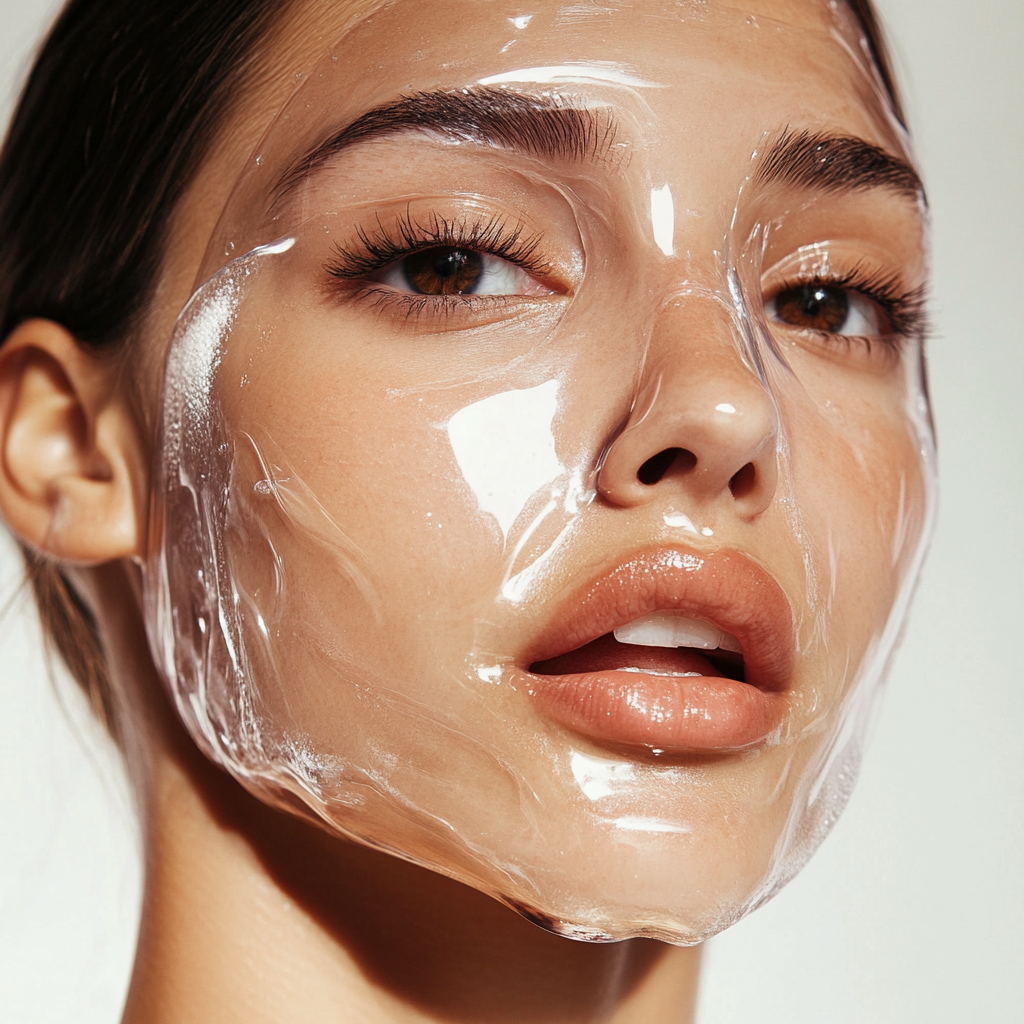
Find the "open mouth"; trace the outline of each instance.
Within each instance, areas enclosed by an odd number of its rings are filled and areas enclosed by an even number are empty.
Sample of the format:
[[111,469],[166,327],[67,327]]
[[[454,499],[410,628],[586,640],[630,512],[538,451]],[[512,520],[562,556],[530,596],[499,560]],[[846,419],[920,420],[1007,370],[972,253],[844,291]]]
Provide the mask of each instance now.
[[538,709],[552,720],[590,738],[619,745],[637,745],[667,752],[722,752],[748,748],[776,733],[785,714],[794,654],[792,612],[779,584],[754,562],[735,552],[723,551],[700,554],[661,550],[640,555],[590,583],[578,598],[567,603],[538,642],[529,661],[530,693]]
[[542,675],[564,675],[603,671],[618,671],[681,678],[716,677],[745,682],[745,668],[741,645],[737,638],[708,622],[667,612],[658,612],[629,622],[575,650],[531,665],[529,671]]

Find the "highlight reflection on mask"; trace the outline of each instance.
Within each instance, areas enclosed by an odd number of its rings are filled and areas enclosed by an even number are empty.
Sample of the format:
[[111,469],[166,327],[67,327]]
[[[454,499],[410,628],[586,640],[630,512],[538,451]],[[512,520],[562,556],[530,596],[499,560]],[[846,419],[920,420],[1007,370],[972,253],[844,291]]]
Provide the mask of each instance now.
[[809,3],[791,21],[709,4],[663,2],[532,8],[441,0],[430,5],[385,4],[345,34],[277,117],[239,181],[209,248],[201,285],[180,318],[170,352],[147,589],[150,640],[185,723],[206,752],[264,800],[314,815],[340,833],[457,877],[560,933],[591,940],[646,935],[684,944],[705,939],[772,895],[804,863],[847,800],[868,718],[903,619],[929,527],[934,468],[919,350],[925,230],[919,186],[849,16],[837,5]]

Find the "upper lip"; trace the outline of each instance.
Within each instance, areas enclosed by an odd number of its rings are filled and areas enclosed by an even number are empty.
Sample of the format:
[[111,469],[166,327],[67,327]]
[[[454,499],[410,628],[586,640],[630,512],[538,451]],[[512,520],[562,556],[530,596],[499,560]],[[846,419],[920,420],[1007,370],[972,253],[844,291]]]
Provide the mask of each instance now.
[[792,610],[782,588],[767,571],[734,549],[706,551],[673,546],[640,553],[589,580],[565,601],[528,651],[527,666],[571,652],[633,620],[660,611],[675,611],[688,617],[706,620],[737,638],[742,649],[745,681],[767,692],[787,689],[792,672],[795,648]]

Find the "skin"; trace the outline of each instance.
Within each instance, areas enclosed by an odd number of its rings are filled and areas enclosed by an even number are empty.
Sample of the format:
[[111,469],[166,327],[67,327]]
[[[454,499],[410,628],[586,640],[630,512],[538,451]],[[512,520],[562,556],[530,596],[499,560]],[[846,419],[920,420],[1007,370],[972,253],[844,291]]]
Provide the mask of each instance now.
[[[241,166],[293,88],[295,72],[308,68],[360,7],[299,2],[286,14],[257,71],[172,219],[165,262],[142,334],[148,342],[127,356],[99,358],[84,351],[59,324],[35,319],[18,327],[0,351],[0,511],[20,540],[64,562],[97,618],[108,659],[145,838],[146,883],[138,953],[124,1020],[134,1021],[613,1021],[691,1021],[701,951],[642,940],[591,946],[548,935],[471,887],[342,840],[269,808],[204,759],[186,734],[164,694],[143,638],[138,573],[130,559],[143,557],[156,400],[165,340],[203,265],[204,253]],[[764,454],[771,423],[763,398],[709,340],[716,310],[696,304],[674,306],[654,334],[646,387],[676,396],[666,414],[637,419],[612,448],[600,481],[602,519],[582,560],[591,567],[643,537],[657,539],[662,507],[636,481],[636,466],[663,448],[685,443],[701,453],[701,473],[670,486],[682,488],[733,542],[767,554],[788,525],[772,511],[775,479]],[[801,452],[795,470],[806,481],[809,509],[852,501],[841,524],[854,552],[870,544],[856,532],[865,518],[890,531],[897,501],[890,480],[857,505],[873,456],[913,465],[914,451],[891,454],[893,431],[877,423],[893,384],[879,364],[857,364],[854,385],[827,414],[831,434],[808,412],[807,435],[825,439]],[[833,122],[893,150],[850,89],[815,75],[788,75],[784,60],[763,122],[785,125],[793,110],[824,103]],[[867,197],[829,210],[830,226],[882,219],[905,242],[895,258],[923,277],[923,230],[918,211]],[[330,389],[318,373],[295,371],[267,419],[292,451],[317,450],[295,408],[330,401]],[[859,595],[840,619],[845,643],[855,647],[892,593],[873,582],[871,564],[850,570],[849,587]],[[713,167],[691,188],[691,203],[708,214],[691,228],[694,250],[711,250],[723,202],[735,200],[735,188],[716,194],[708,184],[728,175]],[[835,367],[849,356],[809,350],[800,339],[789,339],[789,357],[804,368],[808,389],[830,395]],[[741,393],[751,406],[739,429],[708,416],[687,419],[686,410],[707,407],[723,384],[732,400]],[[811,0],[767,0],[750,6],[763,19],[821,18],[821,6]],[[345,485],[310,458],[301,472],[333,504],[345,501]],[[566,590],[555,586],[547,605],[513,624],[518,645],[525,646]],[[747,462],[762,466],[758,486],[729,505],[728,480]],[[680,345],[708,345],[700,360],[703,376],[679,374]],[[738,70],[728,39],[706,56],[725,81]],[[721,801],[751,784],[740,768],[725,767]],[[701,137],[707,153],[717,152],[734,129],[725,122]],[[372,511],[391,500],[371,479],[360,482]],[[771,241],[782,257],[799,242],[782,231]],[[773,569],[782,579],[798,570],[782,554]],[[400,437],[416,436],[412,419],[395,425]],[[472,603],[474,581],[457,581]],[[368,430],[363,439],[369,449],[382,441]],[[415,535],[403,557],[417,557]],[[373,407],[355,414],[373,423]]]

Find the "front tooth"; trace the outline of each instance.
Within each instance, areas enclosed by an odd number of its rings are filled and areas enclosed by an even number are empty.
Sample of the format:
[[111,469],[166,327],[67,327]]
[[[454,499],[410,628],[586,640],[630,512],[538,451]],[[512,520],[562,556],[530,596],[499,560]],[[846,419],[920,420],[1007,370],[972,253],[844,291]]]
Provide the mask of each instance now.
[[719,646],[723,636],[729,636],[705,621],[686,618],[668,613],[656,613],[637,619],[613,630],[614,638],[621,643],[642,646],[673,648],[686,646],[703,649],[713,649]]
[[742,654],[742,647],[738,639],[731,634],[722,632],[720,641],[718,646],[722,649],[728,651]]

